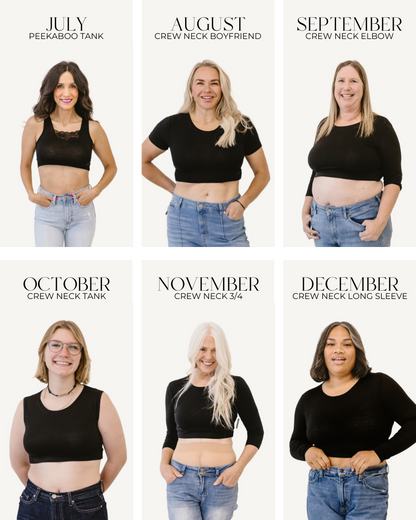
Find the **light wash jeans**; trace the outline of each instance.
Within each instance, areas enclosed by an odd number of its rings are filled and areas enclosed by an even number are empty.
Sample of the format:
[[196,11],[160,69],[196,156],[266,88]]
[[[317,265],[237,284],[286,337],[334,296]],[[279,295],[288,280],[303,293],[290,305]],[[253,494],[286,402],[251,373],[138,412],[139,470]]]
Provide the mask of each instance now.
[[43,207],[36,204],[35,217],[35,247],[90,247],[94,236],[96,223],[96,216],[94,206],[92,202],[86,206],[81,206],[76,197],[77,194],[92,187],[88,186],[74,193],[70,193],[63,195],[55,195],[39,187],[38,192],[53,197],[50,207]]
[[387,519],[388,495],[388,464],[365,470],[362,474],[358,475],[349,468],[338,468],[334,467],[329,470],[310,470],[308,488],[307,504],[308,520],[383,520]]
[[311,208],[311,214],[310,227],[315,230],[319,231],[319,239],[313,240],[315,247],[389,247],[391,242],[392,230],[392,225],[390,217],[378,240],[369,242],[361,240],[359,233],[367,229],[361,224],[365,220],[374,220],[377,216],[379,209],[382,193],[370,199],[351,205],[342,207],[330,206],[322,206],[318,204],[313,200]]
[[167,231],[169,247],[249,247],[249,242],[247,238],[244,223],[244,218],[234,220],[228,217],[225,212],[228,205],[239,198],[238,196],[225,203],[211,203],[194,201],[180,197],[174,194],[170,203],[167,214]]
[[172,459],[171,464],[184,476],[181,478],[177,478],[171,483],[167,485],[167,496],[169,520],[230,520],[234,512],[237,508],[238,484],[234,487],[227,487],[221,483],[215,487],[213,484],[222,472],[233,464],[217,467],[202,467],[186,466],[177,462]]

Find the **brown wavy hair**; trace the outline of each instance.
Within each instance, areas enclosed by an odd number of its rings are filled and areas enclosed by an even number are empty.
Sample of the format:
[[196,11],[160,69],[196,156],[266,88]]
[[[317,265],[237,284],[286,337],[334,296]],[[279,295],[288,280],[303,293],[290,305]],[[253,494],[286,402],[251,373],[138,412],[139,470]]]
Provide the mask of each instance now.
[[56,104],[54,98],[54,91],[59,81],[61,75],[66,72],[70,72],[78,89],[78,99],[75,108],[76,113],[85,120],[92,120],[93,107],[92,102],[89,96],[89,90],[88,81],[86,77],[82,72],[77,64],[73,62],[62,61],[51,68],[46,75],[41,85],[39,98],[37,104],[33,107],[33,111],[36,118],[41,119],[45,119],[55,110]]

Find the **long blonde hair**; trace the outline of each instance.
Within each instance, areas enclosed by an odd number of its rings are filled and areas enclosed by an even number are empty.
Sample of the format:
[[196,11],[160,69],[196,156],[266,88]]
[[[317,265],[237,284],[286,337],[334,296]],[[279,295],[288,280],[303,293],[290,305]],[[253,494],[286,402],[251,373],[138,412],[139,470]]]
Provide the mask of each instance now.
[[235,384],[234,380],[230,374],[231,366],[231,357],[226,337],[224,332],[220,326],[211,322],[207,322],[199,325],[192,334],[189,345],[188,358],[191,364],[191,368],[188,372],[189,376],[189,380],[177,396],[177,401],[187,391],[192,384],[192,380],[196,369],[196,359],[199,353],[201,347],[206,337],[210,336],[214,339],[216,352],[217,367],[206,388],[211,405],[212,411],[212,421],[217,425],[223,425],[230,429],[233,429],[232,416],[232,408],[235,397]]
[[363,95],[361,101],[361,121],[357,133],[361,137],[368,137],[374,132],[374,117],[377,115],[372,111],[369,90],[369,86],[367,76],[364,68],[358,61],[352,60],[341,62],[336,68],[332,84],[332,94],[331,98],[329,116],[321,122],[318,128],[315,142],[327,135],[332,131],[339,114],[339,107],[334,94],[336,78],[340,70],[347,66],[353,67],[358,73],[363,84]]
[[202,67],[209,67],[218,71],[221,89],[221,98],[216,107],[215,115],[224,131],[215,145],[224,148],[235,146],[236,140],[236,131],[244,133],[252,127],[250,120],[241,114],[231,94],[231,83],[228,76],[219,65],[210,60],[204,60],[195,65],[192,70],[188,79],[184,96],[184,103],[178,113],[191,113],[195,111],[195,101],[192,95],[192,84],[196,70]]

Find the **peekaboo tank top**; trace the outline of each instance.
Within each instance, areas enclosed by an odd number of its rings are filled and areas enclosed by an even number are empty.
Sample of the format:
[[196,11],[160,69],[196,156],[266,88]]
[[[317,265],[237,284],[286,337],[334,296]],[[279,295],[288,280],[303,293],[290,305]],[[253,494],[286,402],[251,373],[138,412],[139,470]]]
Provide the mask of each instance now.
[[103,441],[98,426],[101,396],[103,392],[85,385],[83,390],[75,401],[68,407],[57,411],[53,411],[46,408],[41,401],[41,392],[28,397],[24,398],[24,422],[26,427],[23,441],[24,447],[29,456],[30,463],[78,461],[99,460],[103,458]]
[[55,131],[49,115],[44,121],[44,126],[43,131],[36,143],[36,151],[38,166],[51,165],[68,166],[88,170],[90,169],[92,151],[93,143],[89,131],[89,121],[85,119],[82,120],[80,131],[71,132]]

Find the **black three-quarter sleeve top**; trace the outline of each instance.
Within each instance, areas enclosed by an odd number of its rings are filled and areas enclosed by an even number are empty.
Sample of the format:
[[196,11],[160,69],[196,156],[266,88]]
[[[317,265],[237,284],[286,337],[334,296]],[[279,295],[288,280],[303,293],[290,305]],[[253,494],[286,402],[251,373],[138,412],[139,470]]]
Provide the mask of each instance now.
[[[175,449],[178,438],[203,438],[216,439],[229,438],[233,436],[234,430],[222,425],[216,425],[212,420],[212,411],[205,387],[198,387],[191,385],[185,393],[177,401],[177,394],[185,385],[188,381],[187,377],[173,381],[168,385],[166,393],[166,413],[167,433],[163,447]],[[239,415],[247,431],[247,444],[253,445],[259,448],[262,442],[264,432],[258,410],[251,392],[243,378],[236,376],[232,376],[235,383],[235,398],[232,410],[232,423],[234,424]]]
[[[361,379],[347,392],[339,396],[332,397],[325,394],[321,385],[303,394],[296,407],[294,429],[290,442],[290,455],[299,460],[305,460],[305,453],[312,446],[322,449],[328,457],[352,458],[359,451],[375,451],[381,462],[403,451],[416,442],[416,405],[393,379],[382,373],[370,373]],[[390,438],[392,427],[395,421],[401,426],[400,430]]]
[[334,126],[329,135],[323,137],[316,142],[310,152],[308,158],[309,166],[313,169],[306,196],[312,196],[312,187],[314,179],[321,176],[327,177],[366,181],[378,181],[384,178],[384,185],[395,184],[401,187],[402,178],[400,145],[396,134],[391,124],[385,117],[375,115],[374,124],[374,132],[368,137],[361,137],[357,134],[360,123],[342,127]]
[[189,113],[180,113],[168,117],[161,121],[153,130],[149,136],[150,141],[157,147],[163,150],[170,149],[175,170],[175,177],[176,181],[192,183],[219,183],[237,180],[241,179],[241,169],[244,158],[256,152],[262,146],[256,130],[253,125],[244,132],[237,128],[235,145],[227,148],[220,147],[215,144],[224,132],[223,128],[219,127],[211,131],[204,131],[197,128],[192,121]]

